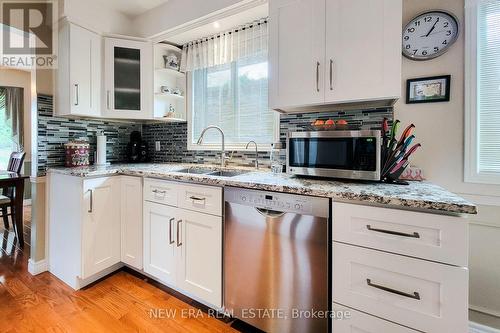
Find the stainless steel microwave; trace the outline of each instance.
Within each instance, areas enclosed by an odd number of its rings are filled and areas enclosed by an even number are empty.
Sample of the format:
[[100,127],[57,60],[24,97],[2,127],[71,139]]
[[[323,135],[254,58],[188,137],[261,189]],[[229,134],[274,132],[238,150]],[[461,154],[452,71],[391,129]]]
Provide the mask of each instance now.
[[287,134],[286,151],[286,170],[288,174],[309,176],[339,178],[369,180],[379,180],[381,171],[381,132],[377,130],[360,130],[358,131],[328,131],[306,132],[291,132]]

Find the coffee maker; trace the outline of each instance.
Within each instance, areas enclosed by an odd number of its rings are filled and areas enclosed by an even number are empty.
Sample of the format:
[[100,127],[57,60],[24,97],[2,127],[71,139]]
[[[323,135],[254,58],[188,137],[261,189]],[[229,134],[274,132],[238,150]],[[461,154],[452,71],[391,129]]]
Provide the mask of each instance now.
[[133,163],[141,163],[148,162],[149,160],[148,147],[147,142],[143,141],[141,135],[140,131],[133,131],[130,136],[130,141],[127,145],[127,158],[128,162]]

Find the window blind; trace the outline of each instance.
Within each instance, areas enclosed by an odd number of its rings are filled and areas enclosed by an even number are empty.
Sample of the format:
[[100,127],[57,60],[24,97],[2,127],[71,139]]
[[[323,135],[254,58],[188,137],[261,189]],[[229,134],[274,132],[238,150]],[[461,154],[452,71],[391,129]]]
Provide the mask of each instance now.
[[478,132],[477,137],[477,166],[479,172],[487,172],[500,173],[500,1],[478,1],[477,24],[477,128]]

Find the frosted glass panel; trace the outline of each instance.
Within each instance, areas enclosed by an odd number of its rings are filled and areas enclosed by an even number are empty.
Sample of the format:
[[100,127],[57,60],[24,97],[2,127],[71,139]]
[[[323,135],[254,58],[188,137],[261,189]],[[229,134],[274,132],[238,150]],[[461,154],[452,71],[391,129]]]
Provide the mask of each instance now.
[[114,110],[135,110],[140,111],[141,107],[141,99],[140,84],[141,80],[140,65],[140,50],[136,49],[119,47],[114,47]]

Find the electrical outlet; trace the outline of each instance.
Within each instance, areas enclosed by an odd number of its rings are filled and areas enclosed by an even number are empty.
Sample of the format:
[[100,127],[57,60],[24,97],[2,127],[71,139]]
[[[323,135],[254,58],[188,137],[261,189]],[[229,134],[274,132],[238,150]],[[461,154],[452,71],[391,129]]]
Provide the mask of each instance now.
[[155,151],[157,151],[157,152],[161,150],[161,146],[160,141],[155,141]]

